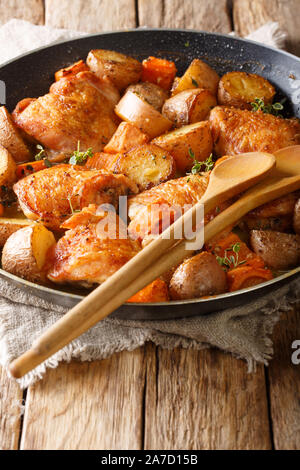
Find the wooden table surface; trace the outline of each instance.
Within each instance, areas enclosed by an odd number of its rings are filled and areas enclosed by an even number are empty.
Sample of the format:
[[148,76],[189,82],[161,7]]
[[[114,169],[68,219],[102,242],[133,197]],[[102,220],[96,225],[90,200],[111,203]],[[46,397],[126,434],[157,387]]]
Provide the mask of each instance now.
[[[275,356],[268,369],[258,365],[256,373],[248,375],[245,363],[217,350],[198,351],[179,349],[167,351],[149,344],[132,352],[123,352],[100,362],[63,364],[58,369],[49,371],[43,380],[23,392],[0,370],[0,449],[148,449],[300,449],[300,366],[291,364],[292,342],[300,337],[300,309],[285,314],[274,332]],[[189,28],[227,33],[233,29],[243,36],[270,20],[277,20],[288,32],[288,50],[300,55],[300,0],[36,0],[0,0],[0,25],[15,16],[35,23],[93,32],[131,28],[144,25],[155,27]]]

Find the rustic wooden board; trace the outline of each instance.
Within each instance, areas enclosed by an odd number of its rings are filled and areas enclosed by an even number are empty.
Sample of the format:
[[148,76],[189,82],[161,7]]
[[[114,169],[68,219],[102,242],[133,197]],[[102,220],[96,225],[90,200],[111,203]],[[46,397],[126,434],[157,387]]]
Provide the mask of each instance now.
[[179,349],[172,351],[158,349],[156,361],[152,353],[152,361],[148,360],[145,427],[145,446],[146,450],[157,449],[171,450],[238,449],[270,449],[271,445],[269,429],[267,399],[266,394],[264,368],[260,366],[255,374],[248,374],[246,365],[230,356],[218,351],[208,350],[204,351],[186,350]]
[[138,8],[139,24],[142,26],[165,28],[180,28],[195,29],[227,33],[232,30],[230,17],[227,6],[227,0],[171,0],[138,0]]
[[13,18],[23,19],[31,22],[35,24],[44,24],[44,0],[0,0],[0,24],[3,24]]
[[28,450],[111,450],[116,449],[129,450],[137,450],[142,448],[143,431],[143,408],[145,377],[145,363],[144,348],[131,352],[123,352],[101,362],[63,364],[58,369],[49,371],[44,380],[31,387],[28,392],[21,445],[21,449]]
[[108,0],[71,0],[46,0],[46,10],[45,15],[46,21],[46,25],[59,28],[64,28],[92,33],[106,31],[119,30],[136,27],[136,19],[135,0],[120,0],[116,1]]
[[300,56],[300,17],[299,13],[300,5],[299,0],[233,0],[233,10],[235,30],[243,36],[248,34],[269,21],[277,21],[288,34],[287,48],[291,52]]
[[17,450],[21,425],[21,412],[23,393],[17,384],[9,378],[4,370],[0,368],[0,450]]
[[296,340],[300,340],[300,310],[299,308],[284,315],[280,322],[276,327],[274,334],[275,354],[268,370],[270,392],[271,412],[274,440],[275,448],[285,450],[300,450],[300,364],[297,365],[292,363],[291,357],[295,349],[292,349],[292,343]]

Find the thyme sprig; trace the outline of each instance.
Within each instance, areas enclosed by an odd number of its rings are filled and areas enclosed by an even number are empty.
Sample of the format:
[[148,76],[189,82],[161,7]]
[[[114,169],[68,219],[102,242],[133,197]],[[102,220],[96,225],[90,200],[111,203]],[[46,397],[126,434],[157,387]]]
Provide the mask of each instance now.
[[81,165],[85,163],[88,158],[92,158],[93,157],[93,153],[92,148],[90,148],[86,151],[81,151],[80,148],[80,141],[78,141],[77,148],[70,157],[69,164],[74,165]]
[[[225,253],[224,257],[217,256],[216,258],[218,263],[223,267],[226,269],[235,268],[242,265],[246,263],[246,261],[239,261],[239,257],[240,247],[241,249],[240,243],[234,243],[230,248],[226,249],[225,248]],[[228,252],[232,252],[235,254],[228,255]]]
[[271,114],[278,117],[283,117],[280,113],[284,108],[283,104],[284,100],[280,101],[282,102],[277,102],[273,104],[269,103],[270,104],[265,104],[263,99],[257,98],[255,98],[254,102],[251,103],[252,109],[253,112],[261,111],[266,114]]
[[213,154],[210,155],[207,160],[201,162],[201,161],[196,160],[195,155],[191,148],[190,150],[189,148],[189,155],[192,160],[193,160],[194,164],[191,170],[191,174],[195,175],[196,174],[200,174],[203,172],[208,172],[212,170],[214,166],[215,162],[213,160]]

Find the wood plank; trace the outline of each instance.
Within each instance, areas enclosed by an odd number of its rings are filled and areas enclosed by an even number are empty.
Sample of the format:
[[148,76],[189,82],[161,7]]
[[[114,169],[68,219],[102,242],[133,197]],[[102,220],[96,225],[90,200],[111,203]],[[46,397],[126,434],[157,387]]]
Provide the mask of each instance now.
[[246,364],[234,358],[219,351],[211,350],[200,351],[179,349],[172,351],[158,349],[157,358],[148,364],[146,400],[145,437],[145,446],[147,450],[157,449],[174,450],[257,449],[271,449],[271,443],[269,430],[268,411],[265,382],[264,368],[260,365],[255,374],[248,374]]
[[138,0],[138,4],[139,22],[140,26],[144,26],[162,28],[181,28],[202,30],[227,33],[231,31],[231,22],[229,13],[227,0],[195,0]]
[[296,350],[292,348],[292,343],[296,340],[300,341],[300,307],[284,315],[280,322],[277,325],[274,334],[274,338],[275,354],[268,370],[270,393],[271,413],[275,448],[285,450],[300,450],[300,364],[292,364],[292,355]]
[[145,363],[144,348],[131,352],[123,352],[101,362],[61,364],[57,369],[49,371],[44,379],[33,386],[28,391],[21,444],[21,449],[28,450],[111,450],[116,449],[129,450],[137,450],[142,448],[143,424],[143,408],[145,377]]
[[288,34],[287,49],[294,54],[300,55],[300,29],[299,0],[233,0],[233,14],[235,29],[240,35],[244,36],[248,34],[269,21],[277,21],[280,25]]
[[10,19],[15,18],[29,21],[35,24],[44,24],[44,4],[43,0],[0,0],[0,24],[3,24],[10,20]]
[[108,0],[72,0],[72,5],[70,8],[70,0],[46,0],[46,25],[59,28],[63,28],[81,31],[89,33],[93,33],[105,31],[119,30],[136,27],[136,21],[135,0],[120,0],[116,1]]
[[21,412],[23,393],[17,384],[13,380],[9,379],[5,371],[0,366],[0,450],[17,450],[18,446],[21,424]]

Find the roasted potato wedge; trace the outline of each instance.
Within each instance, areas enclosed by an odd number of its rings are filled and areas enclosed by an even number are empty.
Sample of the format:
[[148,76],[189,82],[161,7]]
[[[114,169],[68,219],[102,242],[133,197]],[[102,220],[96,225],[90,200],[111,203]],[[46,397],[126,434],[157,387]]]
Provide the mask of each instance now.
[[9,237],[14,233],[21,229],[31,225],[33,224],[33,222],[27,219],[12,218],[0,217],[0,248],[2,248],[5,244]]
[[152,106],[158,111],[161,112],[164,102],[168,99],[169,95],[166,90],[163,89],[159,86],[155,84],[148,82],[141,82],[134,85],[128,87],[127,91],[131,91],[141,97],[145,101]]
[[224,293],[227,289],[227,281],[225,272],[218,263],[215,256],[212,254],[207,252],[203,252],[195,256],[186,260],[178,267],[173,275],[169,285],[171,298],[174,300],[180,300],[197,298]]
[[24,228],[12,234],[7,241],[3,249],[2,258],[2,268],[8,272],[15,275],[32,282],[46,282],[46,273],[45,266],[49,250],[55,243],[55,238],[53,234],[41,224],[34,224]]
[[79,61],[66,68],[64,68],[60,70],[55,73],[55,80],[58,81],[63,78],[69,78],[75,75],[80,72],[89,71],[88,67],[83,60],[79,60]]
[[142,191],[158,185],[174,177],[176,169],[175,161],[172,156],[165,150],[153,144],[146,144],[136,148],[127,153],[120,156],[115,165],[113,171],[127,176],[138,185],[139,189]]
[[296,204],[295,206],[293,220],[293,227],[295,231],[299,236],[300,234],[300,199],[299,199]]
[[136,147],[144,144],[149,141],[149,137],[133,124],[125,122],[122,122],[119,126],[117,130],[110,141],[104,149],[104,152],[111,153],[125,153]]
[[208,89],[196,89],[194,90],[186,90],[172,97],[166,101],[163,107],[162,114],[174,123],[176,127],[180,127],[208,119],[210,111],[218,104],[215,97]]
[[8,150],[11,154],[15,161],[19,163],[32,160],[32,157],[29,149],[25,143],[19,131],[15,125],[10,114],[3,105],[0,109],[0,144]]
[[276,91],[269,81],[258,75],[244,72],[229,72],[222,77],[219,83],[218,92],[218,100],[219,104],[223,105],[236,107],[242,109],[252,109],[251,104],[257,98],[262,99],[265,104],[272,103]]
[[97,49],[99,50],[91,50],[87,59],[87,64],[91,71],[95,73],[99,78],[103,78],[107,77],[121,92],[131,84],[136,83],[140,80],[142,72],[142,64],[137,60],[123,54],[114,51]]
[[198,59],[194,59],[186,71],[182,78],[176,83],[172,93],[173,96],[185,90],[196,88],[202,88],[207,89],[211,91],[213,95],[217,95],[218,86],[220,78],[216,72],[208,65],[204,62]]
[[298,235],[289,234],[272,231],[252,230],[250,240],[252,248],[265,262],[267,266],[275,270],[285,270],[299,265],[300,261],[300,236]]
[[198,123],[193,124],[180,128],[156,138],[152,142],[157,145],[166,150],[174,157],[176,164],[177,170],[184,173],[192,168],[194,163],[190,155],[190,151],[192,151],[198,161],[204,161],[208,158],[212,151],[213,143],[209,123],[208,121],[203,121]]
[[10,152],[0,145],[0,187],[4,186],[5,187],[11,187],[16,181],[16,174],[17,166]]
[[116,114],[122,119],[135,125],[138,127],[151,138],[153,138],[169,130],[172,126],[172,122],[160,113],[152,106],[135,93],[128,91],[126,93],[118,104],[115,109]]

